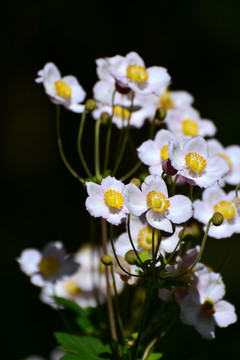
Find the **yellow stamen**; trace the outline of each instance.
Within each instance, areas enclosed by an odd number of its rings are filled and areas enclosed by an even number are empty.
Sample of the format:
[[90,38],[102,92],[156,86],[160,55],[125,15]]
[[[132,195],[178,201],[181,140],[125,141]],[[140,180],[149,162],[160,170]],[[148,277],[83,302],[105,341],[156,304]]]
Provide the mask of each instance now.
[[130,65],[127,69],[127,75],[131,81],[132,80],[141,83],[145,82],[148,78],[148,74],[145,68],[141,66],[137,66],[135,63],[134,65]]
[[225,201],[221,201],[214,206],[214,211],[217,212],[221,213],[226,220],[230,220],[235,217],[236,211],[235,213],[235,208],[231,202]]
[[63,98],[65,98],[67,99],[71,97],[72,93],[72,89],[64,82],[60,80],[59,81],[55,81],[55,88],[57,95]]
[[196,153],[188,153],[185,157],[185,161],[188,167],[194,172],[199,173],[205,169],[207,165],[207,163],[205,159],[201,156]]
[[164,145],[161,150],[161,157],[163,160],[167,160],[169,158],[168,151],[168,145]]
[[168,90],[166,91],[165,91],[162,95],[160,99],[160,105],[166,109],[174,109],[174,107],[175,107],[173,102],[171,98],[171,95],[169,90]]
[[[152,232],[153,228],[151,226],[147,226],[140,230],[140,231],[138,235],[138,242],[141,247],[143,247],[148,250],[151,249],[152,249]],[[156,247],[158,242],[158,232],[156,229],[154,232],[154,247]]]
[[128,119],[130,115],[130,111],[126,110],[128,109],[122,107],[118,105],[115,105],[113,111],[114,111],[114,115],[121,117],[125,119]]
[[104,193],[104,195],[105,201],[108,206],[115,208],[121,208],[123,205],[123,198],[122,194],[118,191],[110,189]]
[[82,291],[82,289],[72,280],[67,280],[64,284],[65,291],[70,295],[73,296],[79,295]]
[[45,275],[51,275],[55,273],[59,270],[60,266],[60,264],[59,260],[53,257],[47,257],[49,256],[42,258],[39,264],[38,265],[41,272]]
[[206,298],[204,302],[201,306],[201,309],[204,314],[208,317],[211,317],[215,312],[214,304],[212,300],[210,298]]
[[224,154],[216,154],[218,155],[227,161],[230,169],[231,170],[233,164],[232,163],[230,157]]
[[199,132],[199,129],[198,125],[194,120],[190,119],[187,118],[182,121],[182,127],[183,133],[184,135],[193,136],[197,136]]
[[152,191],[148,193],[147,198],[147,202],[149,206],[154,212],[158,212],[162,213],[167,210],[170,205],[170,203],[169,201],[162,193],[154,191]]

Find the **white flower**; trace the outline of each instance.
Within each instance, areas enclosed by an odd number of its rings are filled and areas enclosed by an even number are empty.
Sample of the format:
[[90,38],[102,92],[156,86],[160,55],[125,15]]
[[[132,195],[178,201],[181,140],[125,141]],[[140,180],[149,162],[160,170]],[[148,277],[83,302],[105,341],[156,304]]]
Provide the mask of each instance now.
[[189,106],[193,103],[194,99],[192,95],[185,91],[171,91],[167,89],[164,89],[161,94],[159,98],[158,96],[157,103],[157,107],[162,107],[167,110],[177,109],[180,108]]
[[54,104],[61,104],[67,109],[77,113],[81,113],[84,109],[84,105],[78,104],[84,101],[86,94],[82,87],[79,83],[76,77],[71,75],[61,77],[61,73],[54,63],[49,62],[45,65],[43,69],[38,72],[39,77],[34,80],[38,83],[43,83],[44,88],[46,93]]
[[169,130],[162,130],[158,131],[156,135],[154,140],[148,140],[142,143],[142,144],[137,150],[138,156],[143,163],[149,166],[149,170],[150,174],[157,175],[161,176],[162,172],[162,165],[165,160],[169,158],[168,153],[168,145],[170,140],[175,139],[175,137]]
[[180,304],[181,310],[181,320],[188,325],[193,325],[204,339],[213,339],[215,336],[215,325],[222,327],[226,327],[231,324],[236,322],[237,318],[234,306],[225,300],[221,300],[225,294],[225,287],[220,274],[212,272],[208,273],[197,273],[198,281],[195,285],[190,287],[188,295],[183,300]]
[[116,180],[114,177],[108,176],[102,180],[101,185],[96,184],[92,182],[86,182],[87,190],[89,196],[86,200],[85,204],[87,209],[92,216],[97,217],[102,217],[114,225],[118,225],[126,219],[126,215],[128,212],[128,210],[124,204],[123,196],[122,193],[124,188],[124,184],[120,181]]
[[78,270],[78,264],[68,255],[67,255],[62,243],[60,242],[50,242],[43,248],[42,252],[36,249],[25,249],[17,260],[20,266],[20,269],[27,275],[31,277],[31,281],[34,285],[42,287],[43,286],[50,283],[50,284],[54,283],[58,279],[63,278],[72,274]]
[[240,181],[240,146],[236,145],[232,145],[225,148],[223,146],[218,140],[214,139],[211,139],[207,141],[209,153],[210,156],[218,155],[224,158],[228,163],[230,168],[230,172],[223,178],[223,182],[225,182],[231,185],[237,185]]
[[144,181],[140,190],[137,186],[131,183],[125,186],[124,193],[124,200],[127,207],[132,215],[139,216],[147,211],[146,216],[148,223],[153,227],[171,233],[173,230],[171,222],[179,224],[189,219],[192,215],[192,210],[191,201],[186,196],[180,195],[176,195],[172,197],[168,197],[167,187],[164,181],[158,176],[149,175]]
[[[224,216],[224,222],[219,226],[215,226],[211,225],[208,234],[210,236],[218,239],[223,238],[231,237],[233,233],[240,233],[240,215],[233,200],[235,195],[235,191],[232,191],[227,194],[220,187],[216,185],[204,190],[202,194],[202,200],[198,200],[194,201],[193,205],[194,211],[194,218],[206,225],[211,217],[212,217],[215,212],[219,212]],[[207,230],[205,225],[204,230]]]
[[129,52],[125,57],[118,55],[113,57],[109,57],[104,59],[98,59],[98,74],[101,80],[109,80],[109,74],[116,80],[116,84],[117,88],[123,88],[127,92],[127,88],[137,93],[147,94],[159,91],[159,89],[164,88],[168,86],[170,82],[170,77],[167,72],[166,68],[154,66],[146,69],[143,61],[139,55],[134,52]]
[[165,119],[165,123],[167,124],[168,129],[172,131],[175,136],[185,136],[183,135],[191,136],[195,136],[199,135],[204,137],[207,136],[214,136],[216,132],[216,128],[214,124],[211,120],[201,119],[199,112],[195,109],[189,106],[187,107],[183,107],[171,110],[168,111]]
[[179,142],[175,139],[170,141],[168,148],[168,152],[171,164],[174,168],[178,170],[178,174],[183,176],[186,180],[194,185],[197,185],[205,188],[211,186],[221,179],[226,176],[229,171],[229,166],[226,160],[219,156],[215,156],[209,157],[208,152],[207,142],[202,136],[197,136],[183,142]]

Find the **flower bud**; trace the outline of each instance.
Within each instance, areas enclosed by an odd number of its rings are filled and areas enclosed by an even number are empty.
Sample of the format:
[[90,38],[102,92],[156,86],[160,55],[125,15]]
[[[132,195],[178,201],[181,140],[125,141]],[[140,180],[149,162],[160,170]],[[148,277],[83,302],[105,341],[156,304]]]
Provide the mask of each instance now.
[[161,107],[157,109],[156,114],[157,119],[161,121],[165,119],[167,113],[165,109]]
[[135,250],[129,250],[125,255],[125,260],[126,260],[128,264],[133,265],[135,264],[135,261],[137,261],[137,256],[135,252],[133,251]]
[[236,207],[238,211],[239,208],[240,210],[240,198],[236,197],[234,197],[232,201]]
[[100,120],[103,125],[107,125],[109,122],[111,118],[111,115],[106,112],[102,112],[100,118]]
[[218,226],[222,224],[224,220],[224,218],[222,214],[218,212],[215,212],[212,217],[212,222],[214,226]]
[[93,99],[88,99],[85,104],[86,110],[89,112],[91,112],[95,110],[97,106],[96,103],[97,102]]
[[135,184],[139,189],[141,187],[141,183],[140,179],[136,178],[132,178],[130,182],[131,183]]
[[116,80],[115,85],[117,91],[122,94],[128,94],[131,90],[131,88],[130,88],[125,84],[119,80]]
[[105,266],[109,266],[112,265],[112,257],[110,255],[106,254],[101,257],[101,261]]
[[163,170],[166,174],[171,176],[176,175],[178,171],[171,165],[171,163],[170,159],[167,159],[163,162],[162,166]]

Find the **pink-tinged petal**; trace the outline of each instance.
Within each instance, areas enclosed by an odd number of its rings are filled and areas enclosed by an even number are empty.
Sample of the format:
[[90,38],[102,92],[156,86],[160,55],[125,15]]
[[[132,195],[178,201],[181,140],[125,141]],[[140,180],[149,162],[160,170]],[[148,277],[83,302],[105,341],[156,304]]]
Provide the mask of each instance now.
[[150,166],[149,169],[150,174],[152,175],[156,175],[161,177],[161,176],[163,172],[162,165],[160,164],[158,165]]
[[147,67],[148,77],[148,81],[147,79],[148,87],[148,93],[150,89],[152,91],[159,90],[164,87],[166,87],[170,84],[171,78],[168,73],[166,68],[157,66],[153,66],[148,68]]
[[180,318],[183,323],[187,325],[191,325],[195,326],[197,323],[198,316],[200,308],[197,291],[194,291],[194,296],[188,295],[184,298],[180,304],[181,313],[180,314]]
[[188,197],[181,195],[176,195],[174,196],[169,198],[170,203],[170,207],[168,209],[169,212],[168,217],[173,223],[175,223],[179,224],[186,221],[192,217],[193,212],[192,207],[192,203]]
[[177,108],[181,107],[185,107],[191,105],[194,101],[194,97],[189,93],[185,91],[172,91],[171,90],[170,95],[175,107]]
[[101,185],[95,184],[97,183],[90,182],[86,182],[87,190],[88,195],[97,199],[101,201],[104,201],[104,193],[102,188]]
[[19,264],[21,271],[23,271],[26,275],[30,276],[36,272],[40,270],[39,269],[38,265],[41,260],[42,256],[40,252],[38,250],[34,249],[25,249],[27,250],[23,250],[19,258],[17,258],[17,261]]
[[215,338],[215,322],[213,317],[207,317],[205,314],[201,313],[200,313],[198,317],[198,321],[196,325],[195,324],[195,329],[199,332],[202,338],[208,340]]
[[156,191],[161,193],[165,196],[168,197],[168,192],[166,184],[163,179],[162,180],[159,176],[153,175],[149,175],[151,176],[147,176],[142,184],[142,191],[145,196],[151,191]]
[[138,156],[143,163],[149,166],[159,164],[161,160],[160,152],[158,148],[155,143],[151,140],[147,140],[149,141],[145,141],[138,149],[137,147]]
[[109,222],[114,225],[118,225],[122,223],[126,220],[126,214],[121,211],[121,210],[111,208],[109,212],[109,214],[107,218],[105,219]]
[[209,156],[210,157],[217,155],[221,153],[221,154],[225,152],[225,150],[223,146],[218,140],[214,139],[209,139],[211,140],[207,140],[207,141]]
[[108,208],[103,200],[99,200],[93,197],[88,197],[85,204],[86,208],[90,214],[94,217],[102,217],[106,219],[109,215],[109,208]]
[[52,94],[55,93],[55,81],[59,80],[61,79],[61,75],[58,69],[54,63],[49,62],[44,66],[42,74],[43,80],[43,84],[46,91]]
[[183,147],[183,152],[184,156],[190,153],[196,153],[201,156],[205,159],[207,159],[208,155],[208,150],[206,141],[203,137],[199,136],[197,136],[187,141]]
[[[218,239],[227,238],[232,236],[234,232],[234,227],[226,221],[224,221],[222,225],[218,226],[211,225],[208,234],[208,236]],[[206,231],[206,226],[204,226],[203,230]]]
[[183,154],[182,150],[178,141],[176,140],[171,140],[168,147],[168,152],[169,158],[173,167],[178,170],[182,169],[182,168],[185,164],[185,157]]
[[206,203],[200,200],[196,200],[193,204],[194,214],[193,212],[193,217],[204,224],[207,224],[214,212],[213,208],[211,207]]
[[196,247],[187,251],[185,255],[181,258],[179,258],[183,260],[179,263],[179,269],[178,274],[179,274],[185,271],[191,266],[192,266],[197,257],[198,254],[200,250],[200,248],[201,247],[197,246]]
[[235,312],[235,307],[230,303],[224,300],[221,300],[214,305],[215,311],[214,316],[216,324],[220,327],[226,327],[231,324],[235,323],[237,320],[237,316]]
[[98,59],[96,59],[96,64],[97,66],[96,71],[99,79],[101,80],[114,81],[112,77],[109,73],[109,65],[106,59],[100,58]]
[[126,55],[126,59],[129,67],[130,64],[131,65],[135,65],[145,67],[145,65],[143,59],[135,52],[130,52]]
[[93,89],[93,93],[94,99],[95,99],[103,103],[104,104],[108,104],[110,105],[112,101],[112,95],[114,90],[114,86],[111,82],[101,80],[103,81],[99,81],[94,85]]
[[145,196],[142,193],[139,188],[135,185],[130,183],[131,184],[126,185],[123,191],[123,194],[124,202],[126,206],[132,215],[138,216],[142,215],[146,210],[147,212],[148,207]]
[[158,147],[158,149],[163,149],[161,148],[165,145],[168,145],[169,141],[175,138],[176,137],[172,134],[173,133],[167,130],[163,129],[159,131],[158,131],[155,137],[154,142]]
[[124,185],[121,181],[118,180],[114,177],[109,176],[105,178],[104,178],[101,183],[101,186],[104,192],[108,190],[109,189],[115,190],[120,192],[121,193],[123,191]]
[[173,228],[171,222],[163,215],[158,212],[154,212],[151,210],[150,210],[146,213],[146,217],[149,224],[153,227],[159,230],[162,230],[171,233],[173,232]]
[[207,159],[207,165],[205,169],[205,173],[202,174],[202,175],[195,179],[195,182],[201,187],[207,188],[213,185],[218,181],[228,174],[230,170],[229,166],[226,160],[219,156],[214,156]]
[[77,103],[81,102],[85,99],[86,95],[86,93],[82,87],[79,83],[76,77],[71,75],[70,75],[62,77],[62,81],[64,82],[70,87],[72,91],[71,98],[71,103]]
[[208,188],[203,191],[202,196],[203,201],[211,208],[215,207],[213,206],[215,205],[221,201],[226,200],[227,196],[223,190],[218,185],[214,185],[214,186]]
[[205,119],[204,120],[200,120],[199,125],[199,135],[206,137],[206,136],[210,137],[215,135],[217,130],[215,125],[214,125],[213,121]]

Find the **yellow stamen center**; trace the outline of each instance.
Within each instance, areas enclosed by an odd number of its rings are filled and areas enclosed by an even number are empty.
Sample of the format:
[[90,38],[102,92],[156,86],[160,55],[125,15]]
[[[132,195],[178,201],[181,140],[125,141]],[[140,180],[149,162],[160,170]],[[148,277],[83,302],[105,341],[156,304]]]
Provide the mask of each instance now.
[[199,128],[197,123],[194,120],[190,119],[187,118],[182,121],[182,130],[184,135],[193,136],[197,136],[199,132]]
[[194,172],[199,173],[204,170],[207,165],[207,163],[205,159],[201,156],[196,153],[188,153],[185,157],[185,161],[188,167]]
[[114,111],[114,115],[121,117],[125,119],[127,118],[128,119],[130,115],[130,111],[129,111],[125,108],[122,107],[118,105],[115,105],[113,111]]
[[217,154],[227,161],[230,169],[230,171],[232,167],[232,163],[230,157],[224,154]]
[[174,109],[174,107],[175,107],[173,102],[171,98],[170,91],[168,90],[166,91],[162,94],[162,95],[160,99],[160,105],[166,109]]
[[168,151],[168,145],[164,145],[161,150],[161,157],[163,160],[167,160],[169,158]]
[[149,206],[154,212],[158,212],[162,213],[167,210],[170,205],[170,203],[169,201],[162,193],[154,191],[152,191],[148,193],[147,198],[147,202]]
[[60,264],[59,260],[53,257],[47,257],[49,256],[42,258],[39,264],[38,265],[41,272],[45,275],[51,275],[55,273],[59,270],[60,266]]
[[236,211],[235,213],[235,208],[231,202],[225,201],[221,201],[214,206],[214,211],[217,212],[221,213],[226,220],[230,220],[235,217]]
[[55,81],[55,88],[57,95],[63,98],[65,98],[67,99],[71,97],[72,93],[72,89],[64,82],[60,80],[59,81]]
[[[148,250],[151,249],[152,249],[152,232],[153,228],[151,226],[147,226],[140,230],[140,231],[138,235],[138,242],[141,247],[143,247]],[[158,242],[158,232],[156,229],[154,232],[154,247],[156,247]]]
[[74,296],[79,295],[82,291],[82,289],[72,280],[67,280],[64,285],[65,290],[69,295]]
[[145,68],[141,66],[137,66],[135,63],[134,65],[130,65],[127,69],[127,76],[128,76],[130,80],[135,81],[141,83],[145,82],[148,78],[148,74]]
[[204,302],[201,306],[201,309],[204,314],[208,317],[211,317],[215,312],[214,304],[212,300],[208,298],[206,298]]
[[118,191],[110,189],[104,193],[104,195],[106,204],[110,207],[117,208],[121,208],[123,205],[123,198],[122,194]]

